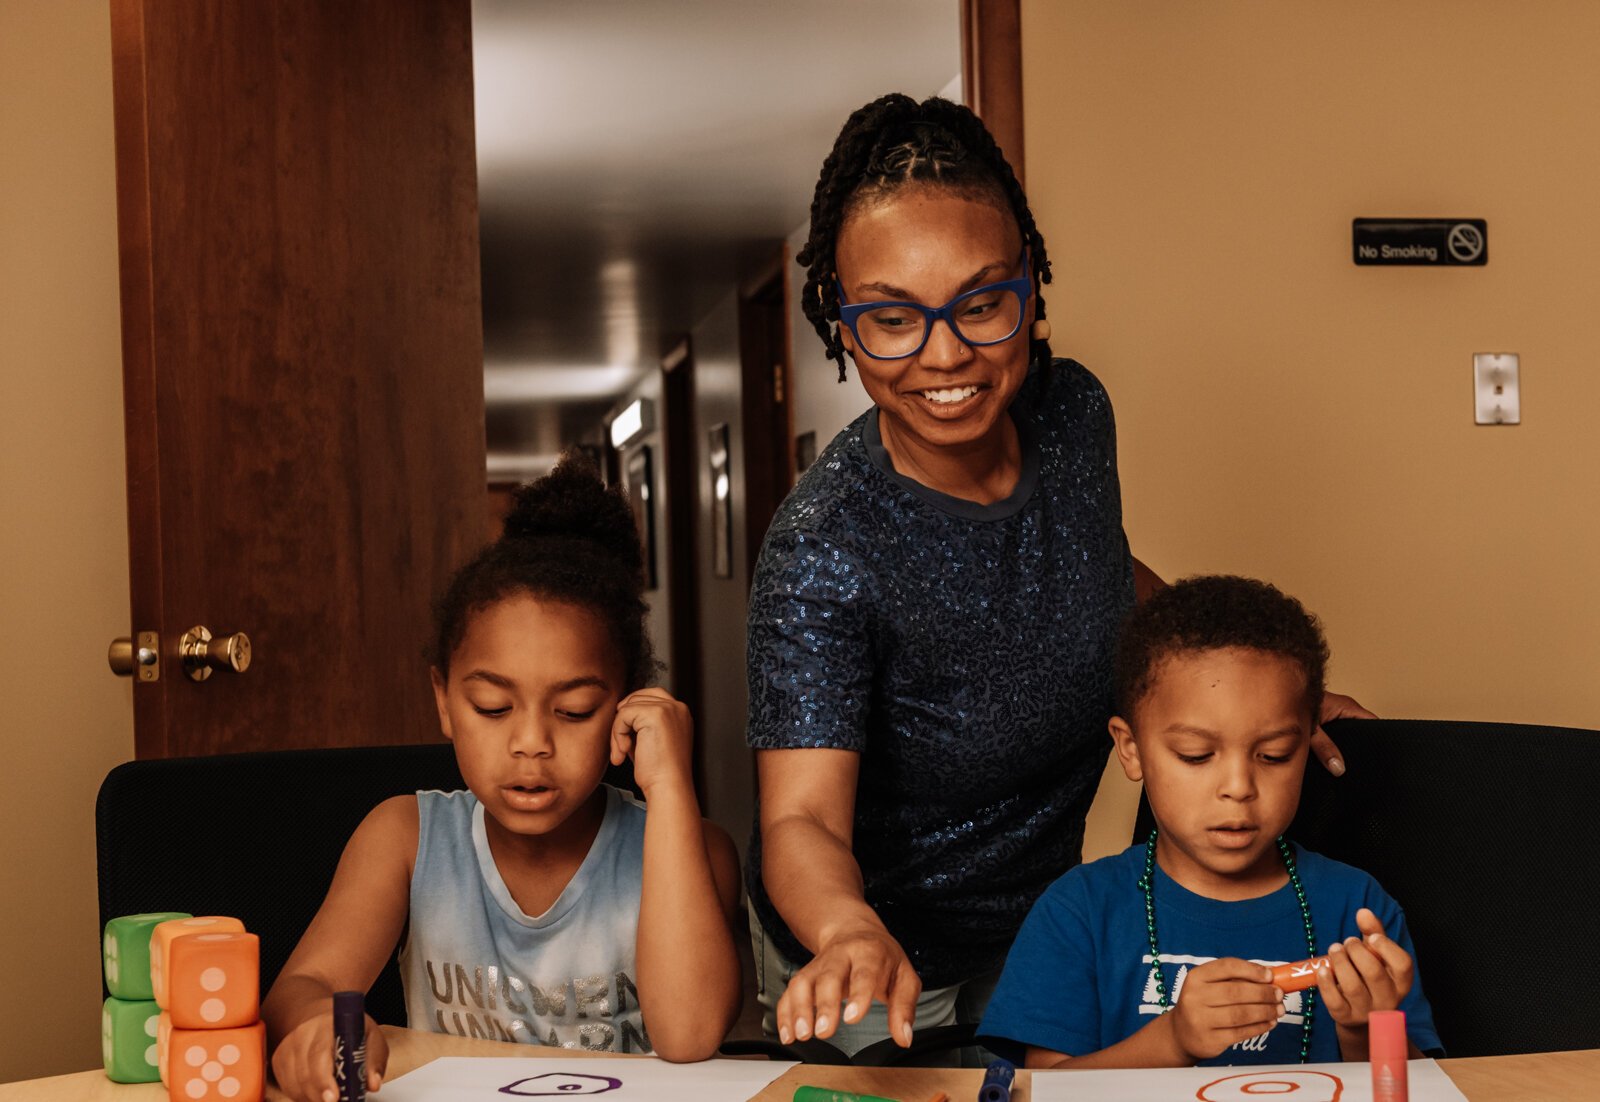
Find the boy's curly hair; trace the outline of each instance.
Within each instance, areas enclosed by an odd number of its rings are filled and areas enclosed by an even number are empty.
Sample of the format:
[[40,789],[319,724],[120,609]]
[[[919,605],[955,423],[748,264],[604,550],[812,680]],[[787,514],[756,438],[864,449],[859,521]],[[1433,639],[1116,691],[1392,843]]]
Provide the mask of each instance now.
[[644,686],[657,670],[645,624],[648,608],[643,599],[643,550],[630,505],[618,488],[606,488],[593,466],[577,451],[568,451],[549,474],[518,489],[501,537],[459,570],[435,607],[436,633],[430,657],[433,665],[447,678],[450,659],[463,640],[472,614],[510,595],[524,593],[540,599],[568,603],[592,610],[608,628],[624,669],[624,694]]
[[1213,575],[1187,578],[1155,594],[1131,611],[1124,622],[1115,657],[1115,685],[1117,713],[1127,719],[1151,687],[1160,662],[1178,653],[1236,647],[1249,648],[1288,658],[1301,666],[1306,676],[1306,702],[1313,718],[1319,715],[1330,653],[1318,620],[1295,599],[1266,582],[1237,576]]

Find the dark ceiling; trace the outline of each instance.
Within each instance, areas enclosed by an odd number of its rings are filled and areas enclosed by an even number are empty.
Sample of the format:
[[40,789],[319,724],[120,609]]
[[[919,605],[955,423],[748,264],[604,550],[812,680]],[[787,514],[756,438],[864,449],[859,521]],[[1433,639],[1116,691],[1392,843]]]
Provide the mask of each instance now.
[[474,0],[474,44],[490,470],[503,478],[535,474],[658,362],[664,338],[693,328],[781,240],[803,225],[820,165],[848,112],[888,90],[923,97],[949,87],[959,70],[959,0]]

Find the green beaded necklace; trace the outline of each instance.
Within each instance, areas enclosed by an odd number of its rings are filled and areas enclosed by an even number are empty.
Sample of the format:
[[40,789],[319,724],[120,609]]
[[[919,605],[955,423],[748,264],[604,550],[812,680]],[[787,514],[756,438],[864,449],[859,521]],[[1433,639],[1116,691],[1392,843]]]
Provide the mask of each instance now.
[[[1164,1011],[1172,1006],[1167,994],[1160,966],[1153,896],[1155,858],[1158,829],[1152,828],[1148,840],[1144,872],[1138,883],[1143,895],[1153,972],[1159,1004]],[[1308,903],[1292,851],[1283,837],[1279,836],[1276,842],[1298,900],[1304,924],[1309,957],[1317,956],[1315,935]],[[1302,991],[1303,1025],[1300,1062],[1307,1063],[1309,1058],[1316,990],[1311,988]]]

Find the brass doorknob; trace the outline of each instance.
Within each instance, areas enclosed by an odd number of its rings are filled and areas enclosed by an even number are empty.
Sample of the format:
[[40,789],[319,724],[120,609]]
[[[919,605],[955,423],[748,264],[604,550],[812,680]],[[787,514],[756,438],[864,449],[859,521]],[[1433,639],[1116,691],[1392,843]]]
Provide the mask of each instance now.
[[179,640],[179,652],[185,673],[194,681],[202,681],[210,677],[214,670],[229,670],[240,674],[249,668],[251,658],[251,645],[248,636],[241,632],[215,638],[206,626],[191,627]]

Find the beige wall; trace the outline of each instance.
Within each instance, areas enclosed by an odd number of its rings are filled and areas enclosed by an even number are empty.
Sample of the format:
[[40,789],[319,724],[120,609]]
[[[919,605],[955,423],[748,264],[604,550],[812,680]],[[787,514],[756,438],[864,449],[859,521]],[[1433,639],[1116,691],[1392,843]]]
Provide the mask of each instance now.
[[104,659],[106,643],[129,628],[109,16],[104,0],[0,4],[0,636],[6,720],[0,730],[0,773],[5,777],[0,822],[0,967],[8,997],[0,1001],[0,1081],[87,1068],[99,1063],[99,971],[93,817],[96,788],[109,768],[133,755],[130,683],[111,677]]
[[[1600,151],[1594,114],[1600,102],[1600,6],[1586,0],[1281,3],[1270,0],[1023,0],[1024,89],[1029,193],[1049,244],[1057,281],[1047,290],[1059,353],[1081,359],[1106,382],[1117,408],[1127,532],[1137,553],[1165,576],[1224,570],[1269,577],[1322,615],[1334,650],[1333,684],[1385,715],[1600,726],[1600,242]],[[1486,217],[1491,260],[1483,269],[1355,268],[1349,222],[1357,216]],[[1524,421],[1518,428],[1473,425],[1471,355],[1504,350],[1522,355]],[[1132,787],[1106,787],[1089,848],[1100,854],[1126,845]]]

